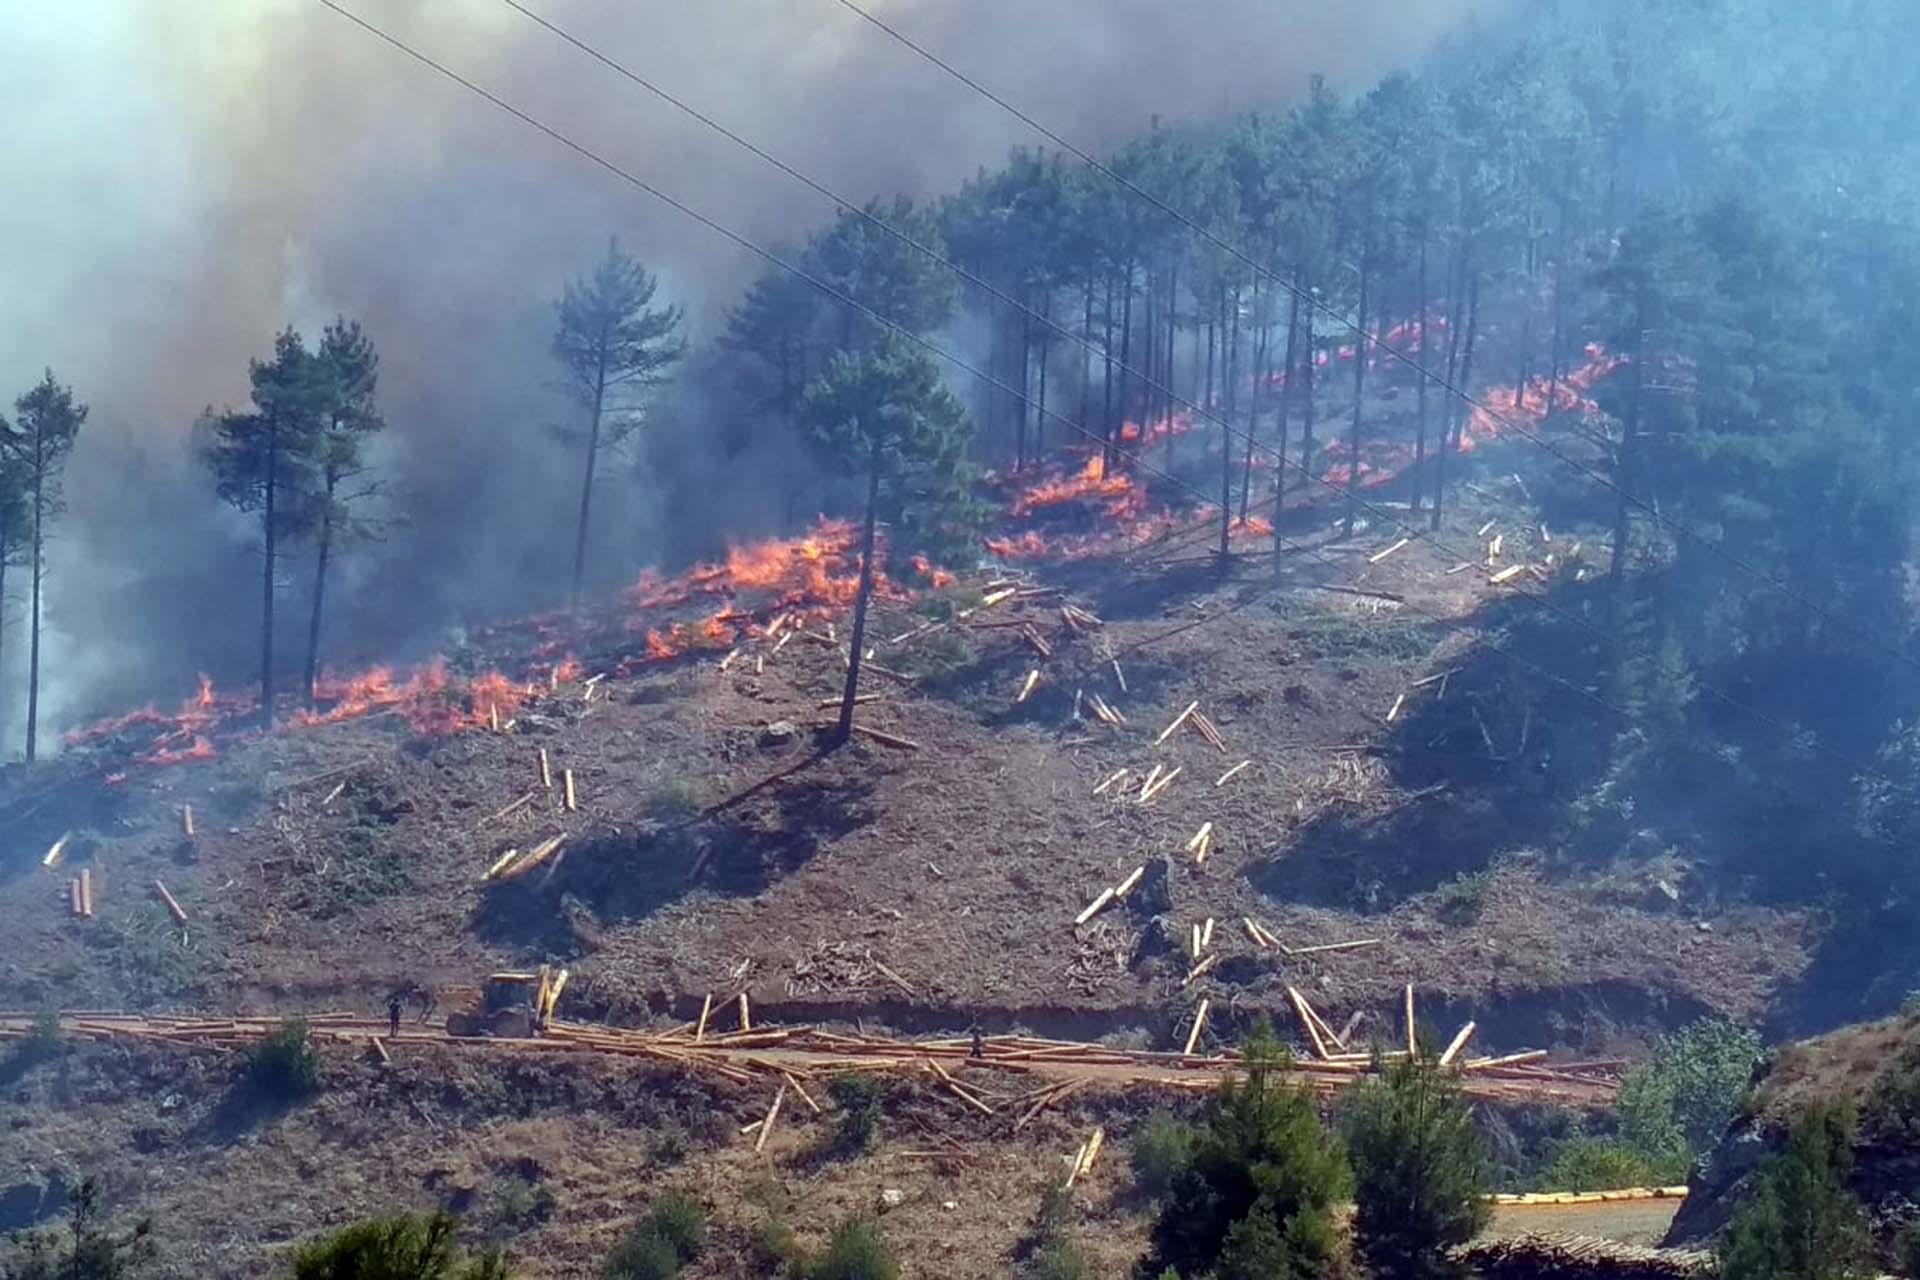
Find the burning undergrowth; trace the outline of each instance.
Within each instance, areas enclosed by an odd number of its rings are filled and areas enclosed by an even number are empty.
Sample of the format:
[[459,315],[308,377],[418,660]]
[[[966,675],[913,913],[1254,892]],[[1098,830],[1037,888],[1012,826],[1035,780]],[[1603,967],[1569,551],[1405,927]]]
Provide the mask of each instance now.
[[[287,732],[389,716],[420,738],[502,727],[566,689],[700,654],[724,657],[755,637],[781,642],[799,635],[841,646],[835,620],[852,607],[859,583],[859,529],[852,520],[823,518],[807,533],[730,547],[723,558],[671,575],[649,568],[618,598],[601,601],[578,614],[552,613],[507,621],[479,630],[469,651],[402,670],[384,665],[354,674],[325,673],[316,681],[311,703],[288,707],[276,720]],[[1001,514],[983,540],[985,553],[1002,561],[1055,562],[1128,554],[1218,520],[1218,506],[1187,503],[1155,482],[1166,473],[1141,460],[1179,445],[1197,467],[1215,468],[1222,444],[1217,430],[1189,409],[1122,425],[1114,450],[1067,450],[1035,468],[988,476],[983,484]],[[110,786],[125,783],[133,769],[160,768],[215,758],[222,747],[260,733],[258,697],[221,691],[203,674],[198,691],[171,712],[152,705],[70,731],[66,744],[111,754]],[[1590,393],[1625,360],[1593,345],[1584,364],[1558,377],[1490,389],[1459,431],[1459,450],[1465,454],[1519,422],[1532,429],[1556,414],[1584,420],[1599,411]],[[956,584],[956,574],[917,555],[895,559],[885,554],[884,539],[874,586],[877,599],[908,606]],[[1362,487],[1384,486],[1414,463],[1414,447],[1377,431],[1357,464]],[[1322,483],[1344,486],[1354,464],[1336,437],[1314,461]],[[1229,525],[1232,538],[1263,542],[1274,530],[1268,518],[1247,512]],[[1418,342],[1417,325],[1401,325],[1384,337],[1398,351]],[[1353,346],[1321,352],[1320,365],[1352,362]],[[1235,463],[1273,468],[1271,456],[1248,449]]]

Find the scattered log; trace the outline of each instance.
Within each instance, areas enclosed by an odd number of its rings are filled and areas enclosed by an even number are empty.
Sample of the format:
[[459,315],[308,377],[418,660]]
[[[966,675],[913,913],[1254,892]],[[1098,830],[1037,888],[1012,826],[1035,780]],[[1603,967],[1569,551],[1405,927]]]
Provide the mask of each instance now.
[[1104,1139],[1104,1131],[1102,1127],[1096,1127],[1088,1139],[1083,1143],[1065,1185],[1070,1189],[1078,1179],[1090,1173],[1093,1164],[1101,1150]]
[[1201,946],[1203,950],[1210,946],[1216,923],[1214,917],[1207,917],[1204,922],[1201,937]]
[[195,838],[195,827],[192,804],[185,804],[181,810],[182,828],[184,838],[191,840]]
[[542,785],[545,789],[551,791],[553,787],[549,753],[546,747],[540,747],[539,752],[539,760]]
[[712,994],[709,990],[705,995],[700,1013],[695,1027],[694,1038],[696,1042],[703,1040],[708,1020],[711,1013],[713,1001]]
[[1187,1057],[1192,1056],[1206,1022],[1211,1000],[1203,998],[1199,1003],[1190,1032],[1181,1055]]
[[1096,796],[1100,795],[1131,772],[1130,768],[1122,767],[1095,788],[1092,793]]
[[1331,1051],[1321,1036],[1317,1023],[1304,997],[1295,987],[1290,986],[1285,989],[1301,1023],[1305,1030],[1318,1058],[1325,1060],[1331,1058]]
[[738,1008],[740,1032],[744,1034],[751,1031],[750,1009],[748,995],[744,990],[738,994]]
[[875,674],[894,681],[902,685],[911,685],[914,681],[914,677],[880,665],[872,661],[870,657],[862,659],[862,672]]
[[1406,1047],[1409,1054],[1417,1055],[1418,1051],[1414,988],[1411,983],[1405,986],[1404,999]]
[[1189,946],[1191,958],[1197,962],[1201,954],[1203,945],[1201,935],[1203,931],[1199,922],[1193,922],[1190,927]]
[[1403,537],[1398,541],[1381,551],[1369,557],[1368,564],[1377,565],[1408,545],[1412,541],[1411,537]]
[[1485,537],[1487,533],[1493,529],[1497,522],[1497,519],[1490,519],[1480,527],[1475,536],[1478,537]]
[[1184,724],[1198,707],[1199,703],[1195,700],[1189,703],[1186,707],[1160,734],[1156,739],[1154,745],[1160,745]]
[[1017,588],[1010,586],[989,592],[983,596],[979,604],[970,608],[959,611],[955,616],[958,619],[964,619],[991,608],[1011,598],[1016,594]]
[[1133,871],[1118,885],[1113,890],[1113,896],[1115,900],[1124,899],[1143,878],[1146,867],[1144,863]]
[[1497,586],[1509,581],[1525,570],[1525,565],[1513,565],[1489,577],[1489,584]]
[[578,808],[574,775],[570,767],[563,770],[564,803],[566,809],[570,812],[577,812]]
[[1185,844],[1184,849],[1188,852],[1203,851],[1208,843],[1213,829],[1212,821],[1206,821]]
[[1406,597],[1395,593],[1357,588],[1338,584],[1308,584],[1317,589],[1364,598],[1385,600],[1394,603],[1404,603]]
[[1191,722],[1202,735],[1223,754],[1227,754],[1227,746],[1216,725],[1204,713],[1197,711],[1193,714]]
[[1144,805],[1152,802],[1183,770],[1183,766],[1176,766],[1174,769],[1162,775],[1154,782],[1143,788],[1139,803]]
[[873,960],[874,967],[878,972],[903,990],[910,998],[917,995],[916,989],[887,966],[877,960]]
[[1453,576],[1459,573],[1464,572],[1473,567],[1471,562],[1461,562],[1444,571],[1443,576]]
[[506,850],[490,865],[481,878],[482,883],[490,882],[504,870],[520,853],[519,847],[515,846]]
[[[839,697],[822,700],[816,704],[816,710],[827,710],[836,709],[843,704],[844,699]],[[863,705],[881,699],[887,695],[879,693],[858,694],[853,700],[856,705]]]
[[85,919],[92,919],[94,915],[93,884],[90,868],[82,868],[78,875],[81,916]]
[[1504,539],[1504,534],[1498,534],[1488,546],[1488,564],[1492,563],[1501,555]]
[[1028,672],[1022,687],[1014,700],[1016,704],[1023,704],[1030,696],[1040,679],[1041,672],[1036,668]]
[[1114,900],[1117,895],[1114,889],[1110,887],[1103,890],[1074,920],[1074,927],[1079,927],[1085,924]]
[[476,826],[476,830],[483,829],[508,816],[530,803],[538,792],[529,790],[513,802],[483,819]]
[[1385,718],[1387,723],[1391,723],[1396,720],[1406,701],[1406,693],[1397,695]]
[[1269,940],[1265,938],[1259,927],[1251,918],[1243,917],[1243,925],[1250,939],[1259,947],[1264,950],[1269,948]]
[[1043,658],[1050,658],[1053,653],[1052,647],[1031,624],[1023,624],[1020,633],[1023,640]]
[[806,1092],[797,1079],[790,1071],[782,1070],[781,1073],[786,1083],[809,1109],[816,1115],[823,1114],[823,1108]]
[[766,1116],[761,1123],[753,1150],[757,1153],[762,1152],[780,1111],[786,1092],[786,1085],[783,1083],[777,1092]]
[[1298,956],[1348,950],[1380,945],[1381,940],[1377,938],[1368,938],[1289,949],[1288,954],[1292,956]]
[[1538,1061],[1549,1057],[1549,1050],[1529,1050],[1496,1057],[1488,1057],[1469,1060],[1463,1064],[1463,1069],[1470,1071],[1505,1067]]
[[567,838],[567,833],[561,833],[547,838],[528,852],[521,860],[494,874],[496,880],[504,882],[518,879],[545,861],[561,848]]
[[187,923],[187,913],[174,896],[160,880],[155,879],[153,883],[158,894],[177,923],[183,924]]
[[1449,1066],[1472,1037],[1476,1029],[1476,1023],[1470,1020],[1460,1030],[1438,1060],[1440,1066]]
[[392,1061],[390,1054],[380,1036],[371,1036],[369,1041],[378,1057],[383,1065],[391,1065]]
[[853,731],[885,745],[905,750],[916,751],[920,749],[920,744],[912,740],[856,723],[852,727]]
[[1252,762],[1250,758],[1232,767],[1219,777],[1214,785],[1218,788],[1223,786],[1234,777],[1247,768]]
[[1181,986],[1186,987],[1204,975],[1219,963],[1222,954],[1217,952],[1206,957],[1193,966],[1183,980]]
[[50,868],[56,865],[64,855],[67,846],[71,839],[73,833],[69,830],[56,840],[43,857],[42,862],[43,867]]
[[1109,661],[1115,676],[1118,687],[1123,694],[1129,692],[1125,677],[1117,658],[1110,658]]

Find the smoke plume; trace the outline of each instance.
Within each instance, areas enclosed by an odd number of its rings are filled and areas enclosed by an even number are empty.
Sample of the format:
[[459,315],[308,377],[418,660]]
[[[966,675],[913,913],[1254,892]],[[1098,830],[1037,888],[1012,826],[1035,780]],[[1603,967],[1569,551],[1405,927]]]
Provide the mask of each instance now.
[[[311,0],[120,0],[112,5],[12,6],[0,22],[0,102],[14,137],[0,153],[0,374],[11,397],[50,364],[94,409],[68,473],[68,509],[50,551],[45,713],[49,729],[101,708],[190,688],[197,669],[236,683],[252,678],[258,587],[252,523],[220,506],[190,444],[201,409],[243,402],[247,364],[289,323],[311,336],[336,313],[361,319],[383,354],[381,399],[392,428],[378,450],[393,520],[382,541],[350,550],[328,650],[342,664],[429,652],[448,626],[554,604],[563,574],[577,464],[547,430],[578,411],[554,390],[551,299],[617,235],[686,307],[698,343],[760,263],[389,48]],[[1351,90],[1510,10],[1515,0],[1225,0],[1188,6],[1156,0],[871,1],[879,14],[1083,145],[1097,149],[1147,129],[1286,105],[1315,71]],[[831,0],[718,0],[693,5],[531,0],[530,6],[847,195],[936,195],[1037,138]],[[728,225],[762,241],[794,244],[832,215],[827,203],[598,66],[496,0],[345,0],[350,8]],[[646,486],[622,475],[602,499],[618,545],[599,567],[613,580],[649,560]],[[6,637],[9,668],[24,645],[17,598]],[[311,567],[289,560],[289,601],[297,601]]]

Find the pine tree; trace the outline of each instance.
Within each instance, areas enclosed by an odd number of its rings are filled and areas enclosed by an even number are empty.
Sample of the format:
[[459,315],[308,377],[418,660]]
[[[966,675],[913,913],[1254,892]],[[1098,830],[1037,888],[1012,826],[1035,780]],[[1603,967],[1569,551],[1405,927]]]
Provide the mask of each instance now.
[[[30,494],[23,469],[6,450],[0,448],[0,642],[5,636],[8,568],[28,564],[32,543],[32,528]],[[0,696],[0,742],[4,739],[9,720],[9,705],[4,696]],[[6,435],[9,425],[0,417],[0,439]],[[4,679],[5,663],[0,661],[0,679]],[[0,657],[4,657],[4,645],[0,645]]]
[[1354,1233],[1358,1249],[1376,1275],[1393,1280],[1434,1280],[1462,1274],[1447,1251],[1470,1240],[1489,1218],[1490,1160],[1459,1090],[1458,1076],[1424,1054],[1390,1064],[1383,1077],[1363,1082],[1347,1097],[1342,1126],[1354,1172],[1356,1199]]
[[425,1217],[407,1214],[357,1224],[299,1246],[287,1267],[291,1280],[509,1280],[513,1273],[503,1253],[491,1251],[469,1255],[460,1250],[456,1237],[458,1220],[444,1211]]
[[304,697],[310,707],[313,703],[318,672],[321,629],[331,555],[340,536],[364,531],[354,518],[353,505],[376,492],[374,485],[346,488],[367,472],[362,448],[367,437],[386,426],[374,403],[379,361],[377,353],[358,323],[341,318],[326,327],[314,357],[320,407],[320,424],[314,447],[317,489],[313,496],[318,509],[309,518],[316,542],[316,562],[304,673]]
[[801,406],[801,419],[816,447],[835,465],[864,472],[867,483],[860,551],[861,570],[853,617],[847,674],[834,743],[844,742],[851,732],[868,608],[874,584],[878,524],[884,512],[895,529],[892,549],[896,554],[954,526],[956,513],[964,517],[969,470],[964,462],[972,427],[958,399],[943,385],[932,360],[896,338],[862,354],[841,352],[807,390]]
[[568,283],[558,307],[558,328],[552,350],[567,371],[571,392],[590,413],[584,441],[584,461],[569,598],[570,608],[578,610],[585,579],[593,485],[602,448],[621,443],[643,423],[653,392],[665,383],[669,370],[684,357],[686,346],[680,334],[684,311],[679,305],[652,306],[658,279],[612,241],[606,256],[591,276]]
[[1341,1254],[1330,1211],[1349,1185],[1345,1158],[1320,1121],[1316,1101],[1308,1088],[1287,1081],[1288,1059],[1264,1023],[1242,1048],[1247,1078],[1224,1085],[1210,1107],[1207,1123],[1197,1136],[1190,1162],[1175,1178],[1151,1230],[1151,1247],[1140,1274],[1154,1277],[1169,1267],[1188,1277],[1213,1273],[1236,1280],[1320,1280],[1337,1269]]
[[250,371],[252,409],[209,415],[209,441],[205,456],[221,497],[237,509],[260,515],[263,549],[260,692],[262,725],[270,729],[274,722],[276,580],[283,537],[299,532],[314,491],[315,451],[324,420],[326,388],[300,335],[290,327],[277,337],[272,360],[251,362]]
[[1794,1121],[1783,1150],[1757,1173],[1752,1193],[1723,1235],[1719,1248],[1723,1280],[1852,1280],[1872,1274],[1865,1214],[1846,1186],[1853,1162],[1854,1121],[1850,1112],[1837,1103],[1816,1103]]
[[45,573],[45,547],[49,524],[63,512],[62,476],[79,430],[88,417],[88,407],[75,401],[71,389],[59,384],[49,368],[40,383],[15,401],[16,419],[12,427],[0,436],[0,444],[20,473],[27,495],[30,547],[28,563],[30,575],[28,699],[25,733],[25,759],[32,763],[36,755],[41,657],[43,589]]

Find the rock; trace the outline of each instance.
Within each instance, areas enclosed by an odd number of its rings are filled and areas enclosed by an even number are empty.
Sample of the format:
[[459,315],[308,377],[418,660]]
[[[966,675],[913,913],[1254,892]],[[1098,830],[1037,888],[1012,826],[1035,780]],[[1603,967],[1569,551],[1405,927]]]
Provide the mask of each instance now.
[[1141,881],[1126,898],[1127,908],[1133,915],[1155,917],[1168,914],[1172,909],[1170,885],[1172,874],[1172,863],[1169,857],[1163,855],[1148,861]]
[[879,1206],[881,1213],[898,1207],[905,1202],[905,1192],[895,1188],[885,1188],[880,1191],[879,1198]]
[[783,746],[797,737],[799,733],[798,727],[790,720],[781,719],[771,722],[760,731],[759,742],[762,747],[772,747]]
[[1713,931],[1713,927],[1710,922],[1702,920],[1697,922],[1695,926],[1698,931],[1702,933],[1709,933]]
[[942,1209],[949,1211],[956,1211],[959,1207],[957,1201],[952,1200],[942,1201]]

